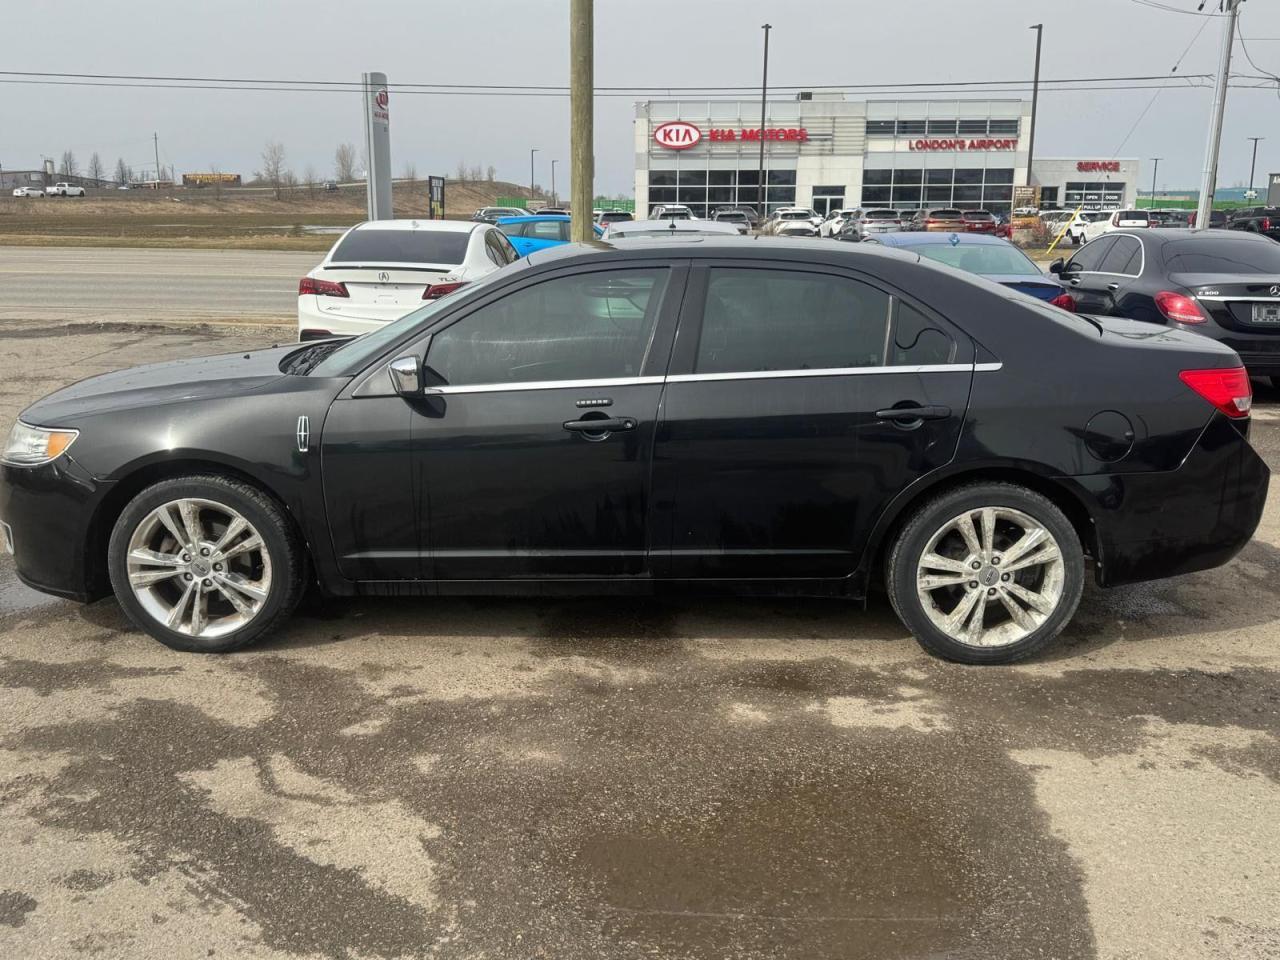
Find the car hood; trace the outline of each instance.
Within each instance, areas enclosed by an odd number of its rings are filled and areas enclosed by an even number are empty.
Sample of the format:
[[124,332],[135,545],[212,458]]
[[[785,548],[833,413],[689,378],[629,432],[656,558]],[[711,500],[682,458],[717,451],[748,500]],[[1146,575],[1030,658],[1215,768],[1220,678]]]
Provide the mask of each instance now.
[[115,411],[222,397],[255,391],[281,378],[280,362],[286,355],[299,349],[298,343],[263,350],[149,364],[87,378],[51,394],[24,410],[20,417],[26,423],[41,426],[69,425],[79,418]]

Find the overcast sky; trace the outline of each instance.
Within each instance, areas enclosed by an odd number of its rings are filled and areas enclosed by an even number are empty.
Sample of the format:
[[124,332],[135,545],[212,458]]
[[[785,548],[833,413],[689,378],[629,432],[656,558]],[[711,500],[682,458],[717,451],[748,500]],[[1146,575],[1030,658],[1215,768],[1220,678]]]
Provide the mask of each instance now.
[[[537,181],[549,185],[549,160],[558,158],[557,187],[565,192],[569,162],[568,98],[405,94],[393,91],[397,82],[566,85],[568,77],[568,0],[218,0],[198,3],[44,0],[20,17],[10,8],[0,31],[0,69],[83,73],[358,81],[361,71],[382,70],[392,82],[393,173],[412,161],[419,175],[453,172],[459,161],[497,168],[499,178],[527,183],[530,147],[537,147]],[[596,86],[759,85],[762,22],[772,22],[770,82],[788,85],[1022,79],[1032,74],[1035,21],[1045,23],[1042,77],[1165,75],[1205,21],[1130,0],[596,0]],[[152,165],[151,133],[159,133],[162,162],[187,171],[211,168],[250,175],[268,138],[284,143],[290,167],[331,175],[335,144],[362,139],[360,104],[356,93],[137,89],[0,84],[0,161],[6,169],[37,167],[41,157],[72,149],[83,166],[96,150],[109,170],[120,155],[137,168]],[[1148,89],[1100,92],[1042,92],[1036,154],[1107,159],[1117,155],[1143,158],[1161,156],[1159,186],[1173,188],[1199,185],[1211,96],[1208,90],[1162,91],[1125,145],[1120,144],[1153,95]],[[1249,136],[1268,136],[1259,149],[1259,177],[1280,167],[1280,99],[1274,89],[1230,91],[1219,184],[1245,183],[1249,174]],[[597,191],[632,192],[634,96],[598,96],[596,102]],[[1280,72],[1280,3],[1245,0],[1239,22],[1254,59],[1264,71]],[[1203,29],[1178,71],[1181,76],[1215,70],[1221,23],[1214,19]],[[1191,12],[1197,0],[1149,0]],[[1236,44],[1233,71],[1254,72]]]

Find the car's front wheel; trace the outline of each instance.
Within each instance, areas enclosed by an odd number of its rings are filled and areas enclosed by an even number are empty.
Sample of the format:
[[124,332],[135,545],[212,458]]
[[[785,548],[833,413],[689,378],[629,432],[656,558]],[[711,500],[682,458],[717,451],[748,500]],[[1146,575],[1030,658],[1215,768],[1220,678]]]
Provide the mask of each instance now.
[[162,481],[142,491],[124,508],[113,529],[108,548],[108,566],[113,589],[122,608],[139,627],[172,648],[186,651],[223,652],[243,647],[275,629],[296,607],[302,592],[305,557],[298,535],[279,504],[250,484],[219,476],[193,476]]
[[1053,640],[1073,616],[1083,591],[1084,559],[1079,537],[1062,511],[1048,499],[1028,489],[1005,483],[978,483],[955,489],[925,504],[907,522],[890,551],[885,577],[894,609],[922,646],[938,656],[964,663],[1009,663],[1034,654]]

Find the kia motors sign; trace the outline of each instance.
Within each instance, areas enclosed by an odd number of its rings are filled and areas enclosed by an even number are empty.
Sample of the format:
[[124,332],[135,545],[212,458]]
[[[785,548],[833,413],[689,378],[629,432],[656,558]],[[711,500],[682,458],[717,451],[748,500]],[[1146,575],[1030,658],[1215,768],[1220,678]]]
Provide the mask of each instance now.
[[697,145],[702,139],[701,130],[695,125],[682,121],[671,121],[660,124],[654,131],[653,138],[658,144],[666,148],[674,150],[685,150]]
[[386,74],[374,72],[362,75],[365,103],[364,120],[368,166],[366,190],[367,194],[367,220],[391,219],[393,215],[389,122],[389,98]]
[[1114,172],[1118,173],[1120,170],[1120,161],[1079,161],[1076,166],[1077,172]]

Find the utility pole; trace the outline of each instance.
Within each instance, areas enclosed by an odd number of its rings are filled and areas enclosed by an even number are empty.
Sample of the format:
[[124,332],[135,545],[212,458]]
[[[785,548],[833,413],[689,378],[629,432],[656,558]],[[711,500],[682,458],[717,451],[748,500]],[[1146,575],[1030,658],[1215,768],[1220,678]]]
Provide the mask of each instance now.
[[1216,80],[1213,107],[1210,120],[1203,175],[1195,224],[1192,228],[1198,230],[1206,229],[1209,225],[1217,177],[1221,137],[1233,41],[1240,0],[1223,0],[1225,16],[1220,49],[1220,59]]
[[530,153],[530,200],[532,200],[534,196],[535,177],[534,158],[534,153],[539,152],[538,148],[531,148]]
[[557,202],[556,179],[556,164],[559,162],[558,159],[551,159],[551,194],[552,206],[558,206]]
[[1035,137],[1038,103],[1038,90],[1040,71],[1043,24],[1036,24],[1028,28],[1035,30],[1037,34],[1033,79],[1033,87],[1032,106],[1028,147],[1027,176],[1026,185],[1031,187],[1032,179],[1032,165],[1034,153]]
[[570,0],[570,44],[571,190],[570,195],[571,241],[586,242],[594,237],[592,216],[594,180],[594,0]]
[[1258,142],[1265,137],[1248,137],[1253,143],[1250,178],[1249,179],[1249,192],[1253,193],[1254,178],[1255,174],[1257,149]]
[[762,27],[764,34],[763,67],[762,78],[761,113],[759,136],[760,140],[758,174],[759,221],[762,223],[766,217],[766,195],[764,155],[765,149],[765,137],[764,133],[766,125],[768,58],[769,38],[772,24],[765,23]]
[[153,143],[155,155],[156,173],[155,177],[156,183],[156,188],[159,189],[159,182],[161,178],[160,173],[160,168],[158,154],[158,133],[153,133]]
[[1150,208],[1154,208],[1155,204],[1156,188],[1158,165],[1162,158],[1151,158],[1154,164],[1152,176],[1151,199]]

